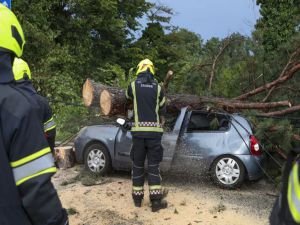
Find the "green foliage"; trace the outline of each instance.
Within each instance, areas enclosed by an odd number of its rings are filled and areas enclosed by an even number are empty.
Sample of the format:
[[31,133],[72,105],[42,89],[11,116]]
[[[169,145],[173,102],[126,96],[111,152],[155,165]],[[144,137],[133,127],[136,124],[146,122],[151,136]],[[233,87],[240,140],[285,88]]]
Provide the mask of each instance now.
[[269,51],[276,50],[280,45],[289,41],[293,35],[294,35],[299,31],[300,17],[300,0],[268,0],[270,1],[257,0],[257,4],[260,6],[260,10],[261,18],[256,25],[257,29],[262,31],[263,35],[263,44],[266,50]]
[[293,142],[292,137],[295,132],[294,128],[289,120],[267,119],[256,118],[252,118],[252,120],[253,124],[257,124],[255,126],[255,135],[257,136],[261,143],[263,143],[265,149],[272,150],[270,149],[277,150],[273,147],[276,146],[280,149],[282,149],[287,152],[291,149],[292,145]]
[[121,1],[113,0],[77,0],[73,1],[67,0],[62,1],[58,0],[50,1],[43,0],[34,1],[15,0],[14,9],[22,25],[27,42],[25,49],[24,59],[28,61],[33,74],[34,83],[38,91],[51,101],[53,110],[57,124],[58,139],[69,136],[78,130],[82,125],[83,120],[88,114],[87,110],[80,104],[82,84],[87,77],[110,84],[125,87],[128,79],[126,73],[132,64],[125,49],[133,39],[133,32],[139,29],[139,19],[154,5],[142,0]]
[[165,5],[159,4],[152,4],[150,9],[146,12],[147,18],[150,22],[149,24],[154,24],[158,23],[160,24],[164,23],[165,24],[169,24],[171,19],[171,16],[174,14],[173,9]]

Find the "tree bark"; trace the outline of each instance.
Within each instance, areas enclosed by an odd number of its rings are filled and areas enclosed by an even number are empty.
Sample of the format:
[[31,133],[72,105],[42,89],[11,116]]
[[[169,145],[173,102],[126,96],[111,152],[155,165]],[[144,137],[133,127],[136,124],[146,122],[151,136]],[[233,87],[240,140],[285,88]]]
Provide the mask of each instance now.
[[82,93],[84,105],[88,107],[95,106],[99,106],[99,100],[101,92],[106,89],[106,86],[100,83],[96,83],[96,82],[88,78],[85,82],[83,86]]

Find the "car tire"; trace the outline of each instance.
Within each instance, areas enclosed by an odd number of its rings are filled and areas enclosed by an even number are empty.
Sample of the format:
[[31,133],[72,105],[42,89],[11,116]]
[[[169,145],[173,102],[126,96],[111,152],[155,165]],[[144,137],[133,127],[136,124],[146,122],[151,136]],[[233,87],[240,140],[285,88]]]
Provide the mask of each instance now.
[[213,163],[211,167],[211,176],[214,182],[219,186],[226,189],[234,189],[240,187],[244,180],[245,176],[245,168],[242,162],[237,158],[233,156],[229,155],[223,155],[225,156],[218,157]]
[[94,143],[96,144],[92,144],[86,148],[84,157],[84,161],[85,167],[89,172],[100,175],[105,175],[109,172],[111,171],[111,159],[108,151],[106,147],[99,143]]

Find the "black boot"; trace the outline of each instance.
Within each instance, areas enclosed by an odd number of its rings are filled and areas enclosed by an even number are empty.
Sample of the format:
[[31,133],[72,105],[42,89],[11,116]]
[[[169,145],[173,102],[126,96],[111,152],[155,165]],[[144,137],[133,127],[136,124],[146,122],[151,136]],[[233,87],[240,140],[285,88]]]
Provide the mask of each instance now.
[[160,209],[164,209],[167,208],[168,204],[167,201],[163,200],[153,200],[151,201],[152,205],[151,203],[152,212],[156,212],[160,210]]
[[133,190],[132,195],[132,196],[134,203],[135,207],[141,207],[142,202],[144,195],[144,191],[142,190]]
[[141,207],[142,201],[142,199],[134,199],[134,203],[135,207]]

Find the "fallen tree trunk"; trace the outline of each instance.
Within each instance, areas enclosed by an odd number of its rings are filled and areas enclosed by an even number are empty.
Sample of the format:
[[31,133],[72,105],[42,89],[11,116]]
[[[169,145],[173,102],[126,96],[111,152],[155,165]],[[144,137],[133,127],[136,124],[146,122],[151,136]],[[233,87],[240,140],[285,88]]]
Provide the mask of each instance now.
[[84,105],[88,107],[95,106],[99,106],[100,94],[101,96],[102,91],[106,89],[106,86],[100,83],[98,83],[88,78],[85,82],[83,86],[82,93]]
[[[234,112],[239,110],[248,109],[257,109],[264,110],[272,108],[281,107],[291,107],[291,103],[289,101],[269,102],[265,103],[245,102],[236,100],[232,100],[223,98],[209,97],[202,97],[194,95],[184,94],[175,94],[171,95],[167,94],[166,96],[167,100],[167,112],[171,113],[178,112],[183,107],[189,106],[193,109],[200,109],[208,105],[213,106],[211,107],[222,109],[229,112]],[[125,90],[115,87],[106,86],[100,83],[94,82],[88,79],[85,83],[86,87],[92,85],[93,88],[88,90],[97,90],[99,94],[99,98],[93,97],[93,104],[98,105],[102,114],[106,116],[121,115],[126,115],[127,110],[126,107],[126,103]],[[98,103],[94,103],[95,99],[99,99]]]
[[126,103],[125,90],[120,89],[112,87],[106,87],[106,89],[101,92],[100,97],[99,106],[100,104],[100,109],[103,115],[107,116],[112,115],[117,115],[119,114],[126,115],[127,112],[126,107]]

